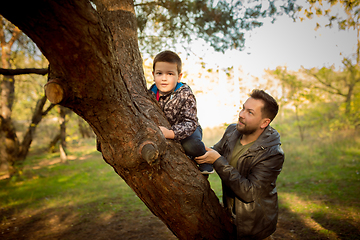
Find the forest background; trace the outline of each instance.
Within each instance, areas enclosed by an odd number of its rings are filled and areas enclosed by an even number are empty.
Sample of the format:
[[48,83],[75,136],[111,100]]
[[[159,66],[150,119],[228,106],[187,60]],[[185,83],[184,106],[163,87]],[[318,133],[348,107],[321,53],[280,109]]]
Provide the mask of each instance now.
[[[290,209],[295,212],[305,200],[309,209],[302,213],[313,231],[335,239],[355,239],[359,232],[359,203],[354,193],[360,186],[359,171],[359,155],[360,95],[358,37],[354,42],[354,53],[344,53],[335,48],[330,50],[341,56],[341,63],[329,60],[327,65],[293,69],[285,65],[265,70],[263,74],[249,74],[239,63],[227,66],[210,63],[208,55],[194,54],[198,58],[192,58],[193,54],[184,49],[174,48],[184,59],[184,81],[190,85],[198,98],[199,117],[204,126],[204,142],[210,146],[217,141],[226,125],[236,120],[237,112],[250,91],[254,88],[263,88],[279,101],[281,108],[279,115],[273,125],[281,133],[284,150],[287,154],[284,169],[288,171],[280,176],[279,189],[297,188],[308,196],[301,199],[295,194],[291,194],[291,190],[283,195],[283,208],[292,201],[297,202]],[[49,164],[61,155],[58,149],[61,131],[66,127],[66,141],[62,143],[64,156],[56,164],[69,164],[74,158],[70,157],[75,151],[73,147],[77,148],[83,144],[95,148],[94,135],[86,123],[74,114],[58,107],[53,107],[37,127],[30,149],[30,160],[24,160],[25,164],[17,176],[9,180],[8,163],[1,157],[1,175],[2,183],[16,191],[16,185],[22,185],[24,181],[30,182],[39,177],[34,171],[40,162]],[[48,77],[33,75],[20,75],[15,77],[15,92],[11,115],[16,129],[17,138],[21,140],[32,123],[32,116],[38,100],[44,93],[43,89]],[[12,48],[10,60],[12,69],[36,68],[46,69],[49,65],[33,44],[24,36]],[[152,82],[151,71],[153,53],[144,53],[144,70],[149,86]],[[2,200],[8,205],[1,209],[4,213],[17,203],[11,200],[11,192],[6,192],[8,196],[2,195]],[[7,225],[12,225],[15,220],[4,214],[2,220],[4,234],[10,231]],[[343,26],[339,31],[354,29],[358,36],[359,26],[356,21],[356,25]],[[339,219],[343,219],[347,215],[346,222],[341,225],[341,230],[332,230],[335,223],[339,224]],[[287,232],[294,235],[301,230],[290,227]],[[55,155],[44,155],[44,150],[55,150]],[[345,202],[348,208],[340,210],[341,202]],[[319,226],[320,218],[328,219],[323,225]],[[321,188],[330,188],[321,194]],[[290,176],[298,171],[300,176]],[[311,196],[317,191],[317,197]],[[14,226],[12,234],[17,232]],[[340,215],[341,210],[346,212]],[[9,26],[7,22],[3,27]],[[332,211],[325,210],[330,207]],[[100,157],[94,153],[97,159]],[[36,157],[41,156],[40,160]]]

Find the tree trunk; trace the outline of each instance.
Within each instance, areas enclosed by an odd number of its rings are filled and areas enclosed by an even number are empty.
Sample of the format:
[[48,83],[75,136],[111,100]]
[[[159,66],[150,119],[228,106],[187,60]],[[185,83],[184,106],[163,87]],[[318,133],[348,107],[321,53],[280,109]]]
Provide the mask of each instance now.
[[[19,152],[19,142],[17,137],[15,128],[11,118],[12,111],[12,107],[14,102],[15,82],[14,76],[10,75],[4,75],[1,84],[1,99],[0,106],[1,110],[0,115],[1,120],[0,125],[0,134],[1,140],[0,150],[2,157],[8,164],[8,169],[10,176],[14,175],[18,172],[15,167],[16,157]],[[10,60],[11,48],[15,41],[19,38],[21,31],[16,27],[10,40],[6,42],[6,40],[2,22],[2,19],[0,19],[0,32],[1,54],[1,64],[3,68],[11,68]]]
[[304,141],[304,137],[303,126],[302,128],[299,115],[298,111],[300,110],[298,110],[299,108],[297,104],[295,104],[295,113],[298,127],[301,141],[302,142]]
[[61,106],[59,106],[59,114],[60,120],[59,118],[60,128],[60,145],[59,143],[60,156],[61,162],[64,163],[67,161],[66,144],[66,120],[67,110],[65,107]]
[[12,113],[12,107],[14,103],[15,95],[15,80],[14,75],[27,74],[37,74],[44,75],[48,73],[48,69],[11,69],[10,59],[12,46],[18,39],[22,33],[16,26],[12,31],[12,34],[10,39],[6,42],[5,31],[2,16],[0,16],[0,32],[1,54],[1,64],[3,68],[0,69],[0,74],[4,75],[1,85],[0,122],[0,146],[1,162],[7,162],[8,170],[10,177],[21,174],[23,166],[23,163],[27,155],[34,136],[35,130],[42,117],[48,113],[54,105],[51,105],[45,112],[43,109],[47,99],[45,96],[38,101],[33,114],[32,119],[27,131],[24,136],[23,141],[20,143],[17,136],[15,127],[11,117]]
[[89,126],[83,119],[78,117],[78,125],[80,134],[83,139],[88,139],[94,137],[94,135],[91,128]]
[[103,157],[136,193],[155,215],[162,219],[179,239],[232,239],[233,225],[211,189],[207,180],[197,169],[194,163],[187,158],[179,143],[165,139],[157,125],[169,126],[160,108],[147,91],[142,66],[142,61],[137,43],[137,31],[135,13],[132,0],[116,1],[107,0],[92,1],[97,5],[95,10],[88,0],[64,1],[42,1],[8,1],[0,10],[2,14],[26,33],[38,46],[51,64],[50,79],[45,88],[46,93],[49,100],[71,109],[89,123],[101,144],[101,150]]
[[20,146],[18,155],[16,157],[16,165],[20,168],[22,169],[23,162],[25,161],[27,155],[31,145],[33,138],[34,140],[35,131],[38,125],[42,119],[55,105],[50,105],[44,112],[43,110],[47,100],[46,96],[43,96],[43,97],[39,99],[34,110],[31,122],[25,134]]
[[48,148],[49,150],[49,152],[54,153],[55,151],[55,147],[56,143],[60,140],[60,133],[56,135],[50,143]]
[[12,119],[6,119],[1,116],[0,117],[1,120],[0,125],[1,126],[0,131],[4,133],[5,139],[5,146],[4,150],[2,157],[4,157],[8,163],[8,169],[10,177],[21,174],[23,168],[23,164],[25,160],[31,145],[35,132],[37,126],[45,115],[52,109],[54,105],[51,105],[46,111],[42,111],[46,102],[47,98],[44,96],[38,101],[35,109],[33,113],[32,120],[27,130],[21,143],[20,143],[16,134],[16,130],[11,120]]
[[17,156],[19,152],[19,142],[17,137],[15,128],[11,120],[12,119],[5,119],[1,114],[0,116],[0,120],[1,118],[0,125],[1,126],[0,131],[2,132],[3,136],[2,142],[4,143],[3,148],[1,151],[2,155],[2,156],[8,164],[8,170],[10,177],[19,174],[20,170],[17,165]]

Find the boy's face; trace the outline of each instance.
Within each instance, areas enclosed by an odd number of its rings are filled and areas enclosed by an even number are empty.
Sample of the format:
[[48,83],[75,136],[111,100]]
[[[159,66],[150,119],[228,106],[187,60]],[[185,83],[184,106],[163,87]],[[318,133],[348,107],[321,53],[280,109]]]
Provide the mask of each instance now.
[[173,91],[175,88],[178,82],[180,82],[182,75],[182,73],[178,74],[177,68],[177,64],[175,63],[163,62],[157,62],[155,65],[155,70],[151,73],[153,74],[155,83],[158,89],[161,96],[169,93]]

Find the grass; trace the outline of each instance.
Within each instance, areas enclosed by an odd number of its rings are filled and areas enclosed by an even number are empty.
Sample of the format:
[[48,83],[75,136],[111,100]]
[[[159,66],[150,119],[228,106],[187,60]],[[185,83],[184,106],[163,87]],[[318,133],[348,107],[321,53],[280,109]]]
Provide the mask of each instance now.
[[[305,227],[313,232],[307,235],[305,239],[360,239],[360,174],[360,136],[352,134],[345,137],[321,139],[314,139],[307,143],[294,139],[286,139],[283,142],[283,148],[286,155],[283,170],[278,179],[278,187],[280,206],[284,213],[299,219],[301,227]],[[299,226],[297,231],[300,231]]]
[[[69,155],[70,160],[65,164],[60,162],[58,153],[52,154],[41,154],[31,155],[27,160],[23,177],[7,180],[0,180],[0,234],[7,234],[15,219],[26,221],[23,226],[37,223],[37,219],[49,218],[46,226],[51,226],[52,231],[63,231],[64,225],[77,225],[94,223],[94,218],[101,219],[94,225],[105,222],[109,222],[114,213],[120,213],[122,219],[129,221],[136,215],[145,217],[153,215],[135,194],[102,158],[100,153],[95,150],[94,140],[79,145],[75,145],[70,148]],[[302,142],[295,138],[289,137],[282,139],[282,146],[286,154],[283,170],[278,179],[277,183],[279,195],[280,209],[278,228],[274,235],[275,239],[359,239],[360,233],[360,137],[354,134],[338,138],[314,139]],[[216,174],[212,174],[209,179],[211,186],[221,200],[221,182]],[[59,222],[59,216],[64,216],[65,212],[67,217],[55,228],[54,222]],[[35,232],[40,236],[48,236],[49,232],[43,233]]]
[[[113,170],[110,166],[103,161],[100,153],[97,152],[93,146],[89,145],[84,148],[73,148],[70,152],[70,158],[75,159],[67,161],[67,164],[62,164],[58,161],[54,161],[58,156],[55,154],[44,154],[40,156],[33,156],[28,159],[25,174],[20,178],[0,181],[0,201],[2,204],[2,209],[12,209],[17,212],[30,211],[40,208],[45,209],[60,206],[68,207],[71,206],[83,206],[76,209],[79,213],[91,211],[90,208],[97,208],[104,212],[114,211],[118,211],[122,209],[128,210],[145,209],[142,203],[133,192]],[[52,160],[54,164],[46,164]],[[88,151],[83,155],[80,153]],[[88,149],[92,149],[89,153]]]

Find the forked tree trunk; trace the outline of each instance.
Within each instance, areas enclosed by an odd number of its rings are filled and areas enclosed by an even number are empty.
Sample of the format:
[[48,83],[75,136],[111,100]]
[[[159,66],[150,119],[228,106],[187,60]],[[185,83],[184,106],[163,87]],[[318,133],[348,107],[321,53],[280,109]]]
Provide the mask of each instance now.
[[32,118],[27,130],[24,135],[23,140],[20,142],[17,137],[16,130],[11,119],[5,119],[0,114],[0,131],[4,134],[5,142],[4,141],[5,147],[2,151],[2,155],[6,160],[8,164],[8,170],[10,177],[18,175],[22,172],[23,168],[23,164],[25,160],[29,150],[34,137],[35,131],[38,125],[42,119],[54,106],[52,103],[44,112],[44,106],[47,100],[45,96],[39,99],[34,110]]
[[93,1],[97,6],[95,10],[88,0],[40,1],[9,1],[0,8],[0,13],[26,33],[38,46],[50,62],[50,80],[46,86],[46,94],[51,102],[70,108],[89,123],[101,144],[103,157],[136,193],[155,215],[162,219],[179,239],[230,239],[233,232],[233,226],[215,194],[210,188],[209,183],[183,152],[180,144],[164,139],[157,125],[170,126],[157,104],[147,92],[140,53],[137,43],[137,29],[133,1],[129,0],[119,1],[104,0]]

